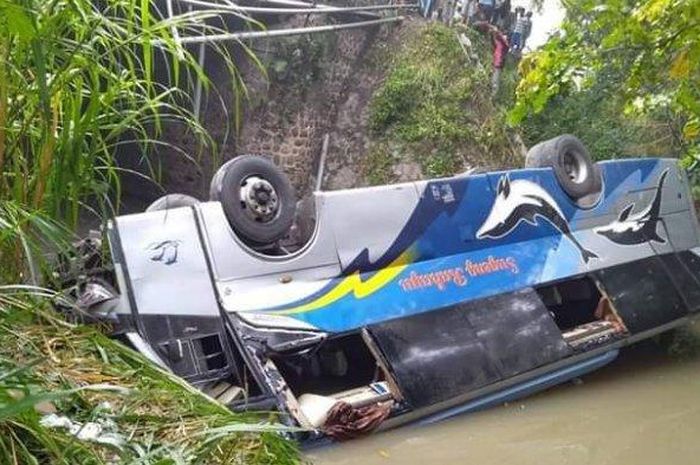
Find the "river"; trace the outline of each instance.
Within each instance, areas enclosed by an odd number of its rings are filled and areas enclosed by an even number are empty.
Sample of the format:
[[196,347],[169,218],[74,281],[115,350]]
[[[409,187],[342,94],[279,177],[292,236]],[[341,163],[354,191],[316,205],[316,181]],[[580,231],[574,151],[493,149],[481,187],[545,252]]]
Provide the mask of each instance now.
[[[684,358],[674,357],[651,340],[622,350],[616,361],[579,381],[562,385],[510,404],[463,416],[432,426],[411,426],[377,434],[363,439],[308,452],[307,457],[314,465],[373,464],[430,465],[434,464],[601,465],[615,464],[654,465],[666,464],[681,465],[700,464],[700,354]],[[693,329],[700,335],[699,323]]]

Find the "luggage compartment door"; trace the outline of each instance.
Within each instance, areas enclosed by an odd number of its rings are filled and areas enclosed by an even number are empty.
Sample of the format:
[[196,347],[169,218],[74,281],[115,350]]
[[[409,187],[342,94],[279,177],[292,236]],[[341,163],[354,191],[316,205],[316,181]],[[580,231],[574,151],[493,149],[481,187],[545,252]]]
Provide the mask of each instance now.
[[651,257],[599,270],[594,273],[614,305],[626,326],[633,335],[654,329],[688,315],[689,307],[694,310],[700,306],[700,287],[696,278],[690,270],[700,269],[700,265],[692,255],[682,253]]
[[536,292],[531,287],[514,293],[503,294],[405,318],[372,325],[368,329],[394,372],[398,384],[408,403],[415,409],[453,398],[478,388],[569,356],[571,350],[563,339],[560,331]]

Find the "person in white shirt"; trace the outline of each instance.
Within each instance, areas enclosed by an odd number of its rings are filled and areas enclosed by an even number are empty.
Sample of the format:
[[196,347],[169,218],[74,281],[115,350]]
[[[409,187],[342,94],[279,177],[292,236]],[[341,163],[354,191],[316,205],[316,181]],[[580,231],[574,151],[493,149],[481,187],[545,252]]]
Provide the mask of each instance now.
[[516,20],[511,40],[511,44],[512,50],[516,50],[519,51],[523,49],[525,45],[525,41],[531,32],[532,24],[531,18],[532,12],[528,11],[527,14],[518,16]]

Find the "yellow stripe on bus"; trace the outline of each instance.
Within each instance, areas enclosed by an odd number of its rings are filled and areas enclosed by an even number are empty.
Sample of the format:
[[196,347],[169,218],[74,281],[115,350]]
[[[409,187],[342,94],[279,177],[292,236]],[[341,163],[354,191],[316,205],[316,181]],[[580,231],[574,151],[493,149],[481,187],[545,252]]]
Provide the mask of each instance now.
[[306,304],[288,309],[271,312],[275,314],[285,315],[302,313],[312,311],[329,305],[337,301],[351,293],[358,299],[364,298],[379,290],[398,276],[408,265],[411,262],[412,254],[409,248],[385,268],[378,271],[365,281],[362,281],[361,276],[359,271],[354,272],[353,274],[345,278],[332,289],[322,296]]

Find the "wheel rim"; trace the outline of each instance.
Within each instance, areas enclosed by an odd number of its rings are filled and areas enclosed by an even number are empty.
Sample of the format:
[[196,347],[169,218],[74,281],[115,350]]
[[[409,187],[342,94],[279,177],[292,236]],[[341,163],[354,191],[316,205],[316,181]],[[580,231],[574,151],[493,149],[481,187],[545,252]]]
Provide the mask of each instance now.
[[584,181],[588,175],[588,168],[582,156],[575,152],[565,152],[562,163],[564,171],[569,178],[569,179],[578,184]]
[[240,191],[241,207],[249,217],[255,221],[263,223],[269,222],[275,219],[279,212],[279,208],[280,204],[278,195],[273,185],[265,179],[258,176],[250,176],[241,181]]

